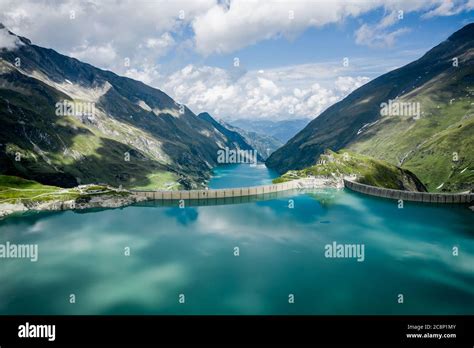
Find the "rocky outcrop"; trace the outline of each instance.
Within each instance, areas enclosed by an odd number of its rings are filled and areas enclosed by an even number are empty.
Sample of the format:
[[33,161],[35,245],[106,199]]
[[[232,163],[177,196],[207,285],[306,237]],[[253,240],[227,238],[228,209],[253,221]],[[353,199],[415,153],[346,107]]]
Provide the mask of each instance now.
[[133,204],[139,202],[147,200],[147,198],[127,192],[119,195],[115,193],[96,196],[82,196],[76,199],[66,200],[56,200],[44,202],[13,203],[8,203],[0,204],[0,219],[15,213],[23,213],[27,211],[52,211],[75,210],[82,210],[94,208],[117,208]]

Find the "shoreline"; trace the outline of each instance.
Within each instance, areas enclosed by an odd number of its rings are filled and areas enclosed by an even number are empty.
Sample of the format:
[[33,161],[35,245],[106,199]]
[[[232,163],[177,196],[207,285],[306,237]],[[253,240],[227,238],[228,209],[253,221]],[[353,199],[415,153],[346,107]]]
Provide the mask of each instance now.
[[108,193],[97,195],[81,196],[75,199],[59,200],[54,200],[43,202],[38,202],[0,203],[0,219],[3,219],[13,214],[19,213],[19,214],[31,211],[41,212],[42,211],[54,211],[77,210],[82,210],[96,208],[117,208],[126,206],[146,200],[146,199],[138,196],[126,191],[122,191],[120,194],[114,193]]
[[[87,193],[87,188],[95,185],[84,185],[77,188],[81,194],[73,199],[61,199],[46,201],[34,201],[17,199],[15,203],[0,203],[0,220],[12,215],[29,212],[79,210],[98,208],[119,208],[146,201],[163,200],[196,200],[223,199],[256,196],[266,195],[293,190],[316,189],[346,189],[361,192],[348,186],[347,182],[352,183],[353,177],[338,178],[334,177],[309,177],[268,185],[232,188],[177,191],[143,190],[121,190],[107,186],[107,191]],[[472,200],[458,201],[445,201],[437,203],[467,204],[470,210],[474,211]],[[428,196],[441,196],[440,194],[405,191],[399,191],[406,196],[418,194]],[[473,196],[474,194],[467,194],[451,193],[444,196]],[[396,200],[395,196],[384,195],[380,197]],[[383,191],[398,191],[394,190],[371,187]],[[373,194],[360,192],[368,196],[380,196]],[[425,198],[416,200],[425,203]],[[363,187],[368,185],[359,184]],[[426,202],[431,202],[430,198]]]
[[[80,194],[77,198],[71,199],[58,199],[47,201],[31,201],[26,198],[24,203],[21,199],[16,199],[16,203],[0,203],[0,220],[18,212],[19,214],[31,211],[51,211],[82,210],[96,208],[117,208],[131,205],[140,202],[157,200],[161,199],[178,200],[183,199],[224,198],[261,195],[295,189],[316,188],[343,188],[343,184],[337,183],[331,179],[318,180],[310,179],[300,179],[285,183],[248,187],[245,194],[242,193],[243,188],[212,189],[200,190],[172,191],[146,190],[121,190],[107,186],[107,192],[91,193],[85,193],[88,187],[92,187],[95,185],[85,185],[78,187]],[[160,193],[160,197],[155,196]],[[215,193],[214,197],[211,193]]]

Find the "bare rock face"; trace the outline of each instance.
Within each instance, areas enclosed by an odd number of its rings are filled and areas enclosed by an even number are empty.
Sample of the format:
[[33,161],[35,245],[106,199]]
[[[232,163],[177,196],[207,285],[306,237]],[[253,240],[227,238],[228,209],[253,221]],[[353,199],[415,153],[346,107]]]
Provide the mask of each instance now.
[[0,218],[16,213],[19,213],[27,211],[29,209],[20,203],[18,204],[13,204],[7,203],[9,204],[2,203],[4,204],[0,204]]
[[27,211],[50,211],[73,210],[81,210],[95,208],[118,208],[147,200],[145,197],[143,197],[132,195],[125,196],[105,195],[98,197],[94,197],[87,201],[78,203],[76,200],[59,201],[53,201],[40,203],[26,204],[22,203],[12,204],[0,204],[0,218],[2,218],[15,213],[23,213]]

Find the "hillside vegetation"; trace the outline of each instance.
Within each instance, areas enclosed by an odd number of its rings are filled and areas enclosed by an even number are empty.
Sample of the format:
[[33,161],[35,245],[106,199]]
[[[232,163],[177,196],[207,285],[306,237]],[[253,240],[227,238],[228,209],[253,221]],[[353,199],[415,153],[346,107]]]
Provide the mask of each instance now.
[[[135,80],[117,75],[58,53],[53,50],[34,45],[27,38],[15,37],[22,44],[13,49],[0,49],[0,156],[0,174],[23,177],[43,184],[64,187],[74,187],[81,184],[106,183],[117,187],[121,185],[128,188],[185,189],[204,187],[213,167],[217,165],[217,151],[225,147],[235,149],[235,143],[211,124],[201,119],[185,106],[178,103],[162,91]],[[4,35],[15,35],[7,31],[0,23],[0,29]]]
[[[354,152],[373,157],[411,171],[419,178],[429,191],[464,191],[474,189],[474,24],[469,24],[414,62],[376,78],[353,92],[341,101],[330,107],[281,148],[271,155],[266,164],[281,173],[314,165],[322,153],[327,149],[339,150],[344,148]],[[403,115],[392,112],[385,115],[382,111],[382,105],[390,102],[414,106],[420,113]]]
[[88,198],[95,196],[109,195],[126,196],[127,192],[121,192],[104,185],[89,185],[66,189],[54,186],[44,185],[34,181],[28,180],[13,176],[0,175],[0,204],[18,204],[20,203],[28,205],[36,203],[43,203],[53,201],[62,201],[75,200],[81,202]]
[[393,189],[425,192],[426,189],[414,174],[407,170],[402,169],[385,161],[379,160],[352,152],[343,150],[335,152],[329,150],[320,156],[320,159],[317,164],[301,170],[289,171],[277,179],[273,180],[274,184],[302,178],[323,176],[326,177],[342,178],[346,176],[355,176],[358,182],[368,185]]

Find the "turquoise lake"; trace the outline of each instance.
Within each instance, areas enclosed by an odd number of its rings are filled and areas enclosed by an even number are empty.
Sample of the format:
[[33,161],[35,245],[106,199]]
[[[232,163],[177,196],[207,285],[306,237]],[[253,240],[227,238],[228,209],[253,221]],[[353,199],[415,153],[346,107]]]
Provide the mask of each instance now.
[[[140,205],[110,210],[47,212],[11,217],[0,222],[0,243],[37,244],[39,251],[37,263],[26,259],[0,259],[0,314],[474,314],[474,214],[465,206],[443,206],[406,202],[401,210],[396,201],[370,197],[345,190],[326,189],[249,203],[188,207],[184,208]],[[276,174],[263,166],[234,165],[217,168],[209,186],[213,188],[259,185],[269,183]],[[325,256],[325,246],[334,243],[363,245],[365,254],[362,263],[353,258],[329,258]],[[75,303],[70,303],[70,295],[75,294]],[[289,303],[289,294],[294,295],[294,303]],[[453,255],[453,247],[459,249],[458,256]],[[398,303],[399,294],[403,294],[403,303]],[[182,293],[186,303],[178,302]],[[234,255],[237,246],[240,256]]]

